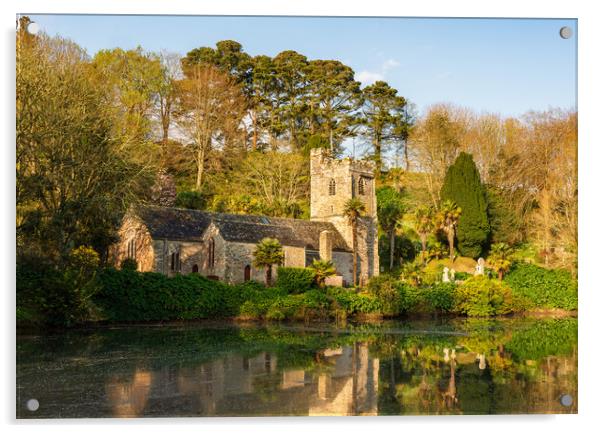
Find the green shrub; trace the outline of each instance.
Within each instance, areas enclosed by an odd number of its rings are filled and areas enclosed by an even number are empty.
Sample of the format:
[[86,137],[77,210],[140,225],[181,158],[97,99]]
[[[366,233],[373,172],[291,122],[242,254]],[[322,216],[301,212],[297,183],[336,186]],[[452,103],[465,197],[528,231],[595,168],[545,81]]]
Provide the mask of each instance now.
[[352,315],[358,313],[368,314],[371,313],[381,313],[383,310],[383,304],[374,295],[367,293],[355,293],[353,290],[340,287],[331,287],[327,289],[327,294],[332,301],[332,308],[336,311],[343,311],[348,315]]
[[429,310],[434,311],[439,313],[450,312],[452,311],[454,306],[455,284],[453,283],[438,283],[426,288],[422,290],[422,296]]
[[456,272],[454,276],[455,280],[458,281],[462,281],[466,280],[472,276],[473,275],[467,272]]
[[65,312],[61,311],[63,305],[68,305],[69,303],[61,288],[62,277],[60,272],[50,265],[44,264],[37,265],[33,262],[17,263],[16,274],[16,294],[17,320],[19,324],[64,324],[67,320]]
[[379,300],[382,306],[382,313],[386,315],[395,315],[399,314],[401,309],[402,295],[400,288],[402,284],[400,281],[388,275],[380,275],[370,279],[366,288],[368,293],[369,293]]
[[372,295],[380,305],[381,313],[392,316],[408,312],[415,308],[419,302],[420,296],[420,289],[413,285],[397,279],[390,275],[380,275],[370,279],[366,288],[367,292]]
[[273,302],[267,311],[265,317],[269,320],[278,320],[299,318],[303,318],[306,312],[305,309],[305,294],[301,295],[291,295],[280,297]]
[[315,274],[314,269],[308,268],[284,267],[277,267],[277,280],[276,285],[288,293],[294,294],[303,293],[314,288]]
[[96,307],[92,301],[93,296],[99,289],[97,278],[97,271],[99,263],[99,255],[91,247],[81,246],[72,250],[64,264],[60,266],[32,257],[20,257],[17,265],[16,280],[17,309],[19,313],[17,319],[20,324],[62,326],[68,326],[84,322],[96,316]]
[[512,301],[512,293],[509,287],[497,280],[488,278],[484,276],[474,276],[456,287],[455,292],[455,305],[454,310],[458,313],[470,316],[490,316],[511,313]]
[[137,271],[138,267],[138,264],[136,260],[132,258],[125,258],[121,263],[121,268],[122,270],[133,271]]
[[100,275],[101,290],[95,295],[95,301],[102,309],[107,319],[114,321],[134,321],[167,320],[221,317],[228,317],[236,315],[246,296],[251,296],[250,290],[246,291],[239,286],[230,286],[221,282],[210,280],[197,274],[179,275],[171,278],[157,273],[141,273],[125,270],[106,269]]
[[576,310],[578,306],[578,297],[577,282],[568,271],[562,270],[549,270],[532,264],[522,263],[517,263],[510,270],[505,278],[505,282],[510,286],[514,294],[521,296],[530,301],[533,306],[541,308],[559,308],[569,310]]

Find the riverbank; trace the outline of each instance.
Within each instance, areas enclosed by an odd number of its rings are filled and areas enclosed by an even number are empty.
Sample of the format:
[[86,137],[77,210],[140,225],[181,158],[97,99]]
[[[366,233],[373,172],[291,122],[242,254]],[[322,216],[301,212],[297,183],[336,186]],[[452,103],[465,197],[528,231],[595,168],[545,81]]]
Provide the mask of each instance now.
[[[140,273],[133,270],[100,269],[84,280],[72,270],[62,272],[53,268],[45,268],[43,272],[17,267],[17,323],[21,325],[44,326],[70,326],[87,322],[123,323],[128,322],[161,322],[211,319],[314,322],[356,320],[368,322],[388,318],[459,316],[480,317],[503,316],[513,314],[530,314],[542,316],[567,316],[577,309],[577,283],[565,275],[526,266],[517,266],[503,282],[486,276],[473,276],[458,282],[423,282],[411,284],[391,275],[383,275],[373,278],[363,288],[318,287],[313,278],[290,278],[295,272],[307,274],[306,268],[280,268],[275,287],[267,287],[255,281],[234,285],[208,279],[196,274],[170,276],[154,273]],[[285,269],[287,278],[281,278],[280,269]]]

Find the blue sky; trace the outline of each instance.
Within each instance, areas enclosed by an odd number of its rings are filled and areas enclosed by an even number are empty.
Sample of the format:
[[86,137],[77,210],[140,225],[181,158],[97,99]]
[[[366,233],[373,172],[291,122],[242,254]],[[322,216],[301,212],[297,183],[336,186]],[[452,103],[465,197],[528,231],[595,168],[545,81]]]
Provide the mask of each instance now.
[[[338,59],[351,66],[356,72],[356,78],[366,84],[382,78],[417,106],[419,114],[432,103],[447,102],[468,107],[478,112],[487,111],[507,116],[518,116],[529,110],[544,110],[551,107],[576,108],[576,43],[577,21],[569,19],[469,19],[258,17],[148,16],[60,15],[29,15],[46,33],[71,38],[93,55],[99,49],[116,47],[133,48],[139,45],[150,52],[165,49],[183,54],[198,46],[213,46],[218,40],[231,39],[240,42],[247,53],[274,55],[284,50],[296,50],[311,59]],[[559,36],[561,26],[571,26],[575,35],[566,41]]]

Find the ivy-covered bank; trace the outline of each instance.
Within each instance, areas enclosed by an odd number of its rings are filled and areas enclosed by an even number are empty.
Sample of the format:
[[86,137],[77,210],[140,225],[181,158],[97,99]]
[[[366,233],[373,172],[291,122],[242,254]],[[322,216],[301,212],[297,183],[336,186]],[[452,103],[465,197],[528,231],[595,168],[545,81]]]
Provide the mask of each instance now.
[[519,264],[512,268],[503,282],[486,276],[472,276],[463,281],[447,283],[411,284],[389,274],[373,278],[365,288],[318,287],[312,269],[279,267],[275,287],[268,287],[256,282],[233,285],[207,279],[197,274],[169,277],[155,273],[140,273],[130,269],[80,269],[74,264],[63,271],[50,267],[38,267],[34,270],[25,266],[17,266],[17,318],[19,324],[46,324],[63,326],[89,321],[132,322],[229,318],[271,320],[335,320],[406,316],[415,314],[428,315],[451,314],[482,317],[511,314],[537,309],[577,310],[577,282],[563,271],[547,270],[533,265]]

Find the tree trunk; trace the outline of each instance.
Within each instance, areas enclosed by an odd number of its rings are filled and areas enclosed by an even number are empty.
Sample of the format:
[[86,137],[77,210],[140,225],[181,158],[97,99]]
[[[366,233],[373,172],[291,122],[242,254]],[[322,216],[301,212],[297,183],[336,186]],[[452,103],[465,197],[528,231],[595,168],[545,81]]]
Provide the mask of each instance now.
[[454,259],[454,240],[455,234],[453,230],[451,228],[448,232],[448,240],[450,251],[450,259],[453,263]]
[[253,134],[252,149],[254,152],[257,148],[258,127],[257,122],[257,114],[256,112],[253,116]]
[[271,287],[272,273],[272,267],[270,264],[266,269],[266,285],[269,287]]
[[422,254],[422,257],[423,265],[426,261],[426,234],[420,234]]
[[501,282],[503,279],[503,272],[504,271],[500,270],[498,272],[498,278]]
[[169,135],[169,122],[168,120],[166,125],[165,123],[163,126],[163,136],[162,141],[164,145],[167,144]]
[[389,269],[392,270],[393,268],[394,257],[395,247],[395,229],[392,229],[389,234],[390,248],[390,258]]
[[200,192],[202,186],[204,171],[205,148],[205,147],[206,146],[202,145],[197,154],[197,169],[196,186],[196,190]]
[[355,221],[352,225],[352,236],[353,264],[353,285],[357,287],[357,230],[356,223]]
[[381,158],[381,142],[379,138],[374,139],[374,159],[376,167],[376,175],[379,175],[381,171],[381,167],[382,163]]

